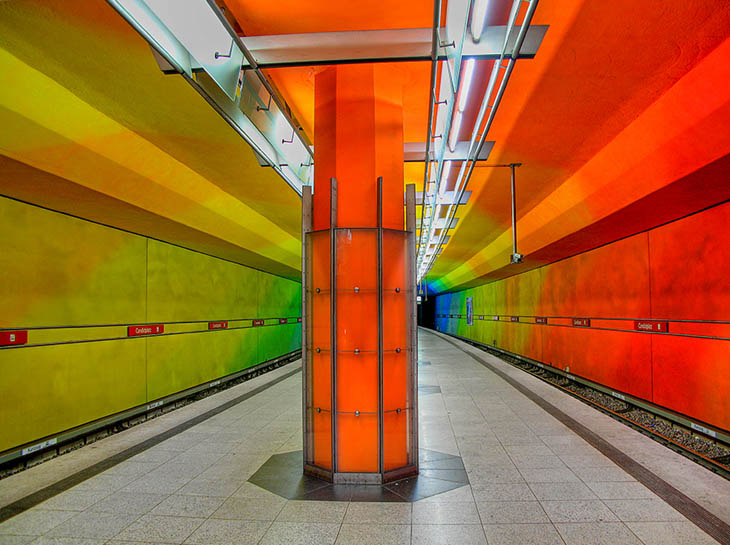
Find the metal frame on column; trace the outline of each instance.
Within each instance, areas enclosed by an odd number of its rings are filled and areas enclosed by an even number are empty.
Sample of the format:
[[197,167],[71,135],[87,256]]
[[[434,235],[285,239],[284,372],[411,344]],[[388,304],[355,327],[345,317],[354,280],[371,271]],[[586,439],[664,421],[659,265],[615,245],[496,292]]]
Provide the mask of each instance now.
[[384,361],[383,330],[383,311],[384,307],[383,300],[383,221],[382,216],[383,178],[378,176],[377,183],[377,280],[378,336],[378,442],[379,472],[382,476],[385,472],[384,465],[384,405],[383,401],[384,391],[383,383]]
[[[330,324],[331,444],[331,469],[314,465],[313,427],[313,362],[311,356],[313,338],[312,331],[311,271],[313,223],[312,218],[312,197],[310,189],[306,187],[303,196],[303,277],[303,353],[304,473],[340,484],[380,484],[415,475],[418,471],[417,378],[416,292],[416,254],[415,185],[409,185],[406,190],[406,230],[384,229],[382,210],[383,199],[382,176],[377,179],[377,218],[376,227],[339,227],[337,209],[337,179],[330,178],[330,227],[321,231],[328,231],[330,244]],[[378,336],[378,471],[366,473],[338,472],[337,413],[337,237],[339,231],[351,229],[377,231],[377,288]],[[411,298],[405,303],[409,318],[407,356],[406,399],[408,446],[406,465],[389,471],[385,471],[384,440],[385,425],[384,418],[384,299],[384,245],[383,240],[385,231],[401,233],[405,235],[407,263],[406,285],[402,286],[404,296]]]
[[336,376],[337,366],[337,313],[336,302],[337,284],[336,280],[337,260],[337,242],[336,238],[337,220],[337,180],[333,176],[330,180],[330,302],[330,330],[331,382],[331,421],[332,475],[335,476],[337,472],[337,382]]

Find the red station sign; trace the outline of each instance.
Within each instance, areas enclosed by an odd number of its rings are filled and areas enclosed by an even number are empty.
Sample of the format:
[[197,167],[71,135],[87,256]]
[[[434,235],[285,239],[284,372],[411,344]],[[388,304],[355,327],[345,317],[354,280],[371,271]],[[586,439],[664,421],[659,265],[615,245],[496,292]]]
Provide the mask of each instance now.
[[668,322],[664,321],[634,321],[634,328],[636,331],[655,332],[660,332],[664,333],[668,332]]
[[254,327],[259,326],[263,326],[264,324],[264,319],[254,319],[252,324]]
[[538,324],[546,324],[548,323],[547,318],[548,317],[535,317],[535,323]]
[[208,330],[227,329],[228,327],[228,321],[216,321],[212,322],[208,322]]
[[140,336],[161,334],[164,333],[164,324],[151,324],[153,325],[133,326],[128,326],[128,336]]
[[279,324],[287,324],[288,322],[288,318],[280,318],[279,320]]
[[572,321],[572,325],[578,327],[590,327],[591,325],[591,320],[588,318],[573,318]]
[[25,330],[17,330],[15,331],[0,331],[0,346],[10,346],[23,345],[27,343],[28,336],[28,332]]

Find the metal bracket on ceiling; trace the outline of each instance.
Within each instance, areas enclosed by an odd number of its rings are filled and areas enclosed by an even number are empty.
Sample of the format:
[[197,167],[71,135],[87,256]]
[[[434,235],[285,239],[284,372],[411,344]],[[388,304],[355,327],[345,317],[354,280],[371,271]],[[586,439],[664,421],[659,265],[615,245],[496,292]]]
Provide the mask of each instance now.
[[295,135],[295,130],[292,126],[292,135],[290,139],[289,140],[285,139],[282,139],[282,144],[289,144],[293,143]]
[[262,107],[257,105],[256,108],[257,111],[269,111],[271,106],[272,99],[272,95],[270,93],[268,103],[266,107]]
[[231,57],[234,43],[233,39],[229,48],[229,52],[227,54],[223,54],[217,51],[213,54],[215,59],[224,58],[229,58]]

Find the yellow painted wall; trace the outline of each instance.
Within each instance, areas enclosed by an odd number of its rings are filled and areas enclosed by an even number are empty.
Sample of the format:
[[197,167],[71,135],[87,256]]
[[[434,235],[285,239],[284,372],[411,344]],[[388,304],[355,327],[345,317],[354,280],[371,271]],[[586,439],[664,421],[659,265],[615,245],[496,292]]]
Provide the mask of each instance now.
[[[216,258],[23,203],[0,197],[0,269],[3,273],[0,285],[0,328],[30,329],[27,347],[0,349],[0,451],[13,448],[240,370],[301,347],[300,323],[248,329],[234,329],[249,324],[252,318],[300,317],[300,287],[298,283]],[[165,332],[182,334],[143,338],[127,338],[126,324],[166,322]],[[250,321],[231,323],[229,330],[208,332],[207,321],[245,319]],[[70,343],[50,346],[30,346],[50,342]],[[170,324],[170,322],[195,322],[200,324]]]

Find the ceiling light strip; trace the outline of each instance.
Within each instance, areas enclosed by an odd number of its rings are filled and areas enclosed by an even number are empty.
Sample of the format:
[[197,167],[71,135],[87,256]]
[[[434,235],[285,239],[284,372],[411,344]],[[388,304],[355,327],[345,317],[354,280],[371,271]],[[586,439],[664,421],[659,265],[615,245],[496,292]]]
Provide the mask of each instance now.
[[[504,76],[490,110],[486,125],[476,148],[474,146],[483,114],[476,122],[473,132],[467,161],[461,167],[455,188],[456,197],[449,206],[445,220],[447,225],[452,221],[468,183],[476,163],[476,159],[483,146],[510,77],[539,0],[529,0],[529,5],[509,59]],[[516,20],[516,16],[521,0],[515,0],[511,14],[502,53],[499,61],[495,61],[493,75],[490,79],[490,84],[485,95],[480,112],[485,111],[496,80],[495,70],[500,69],[504,57],[509,36]],[[432,267],[436,258],[435,253],[428,260],[422,259],[419,267],[418,278],[419,282]],[[442,229],[435,247],[440,248],[444,240],[447,229]],[[431,214],[430,224],[434,222],[434,214]],[[426,247],[431,244],[431,232]]]

